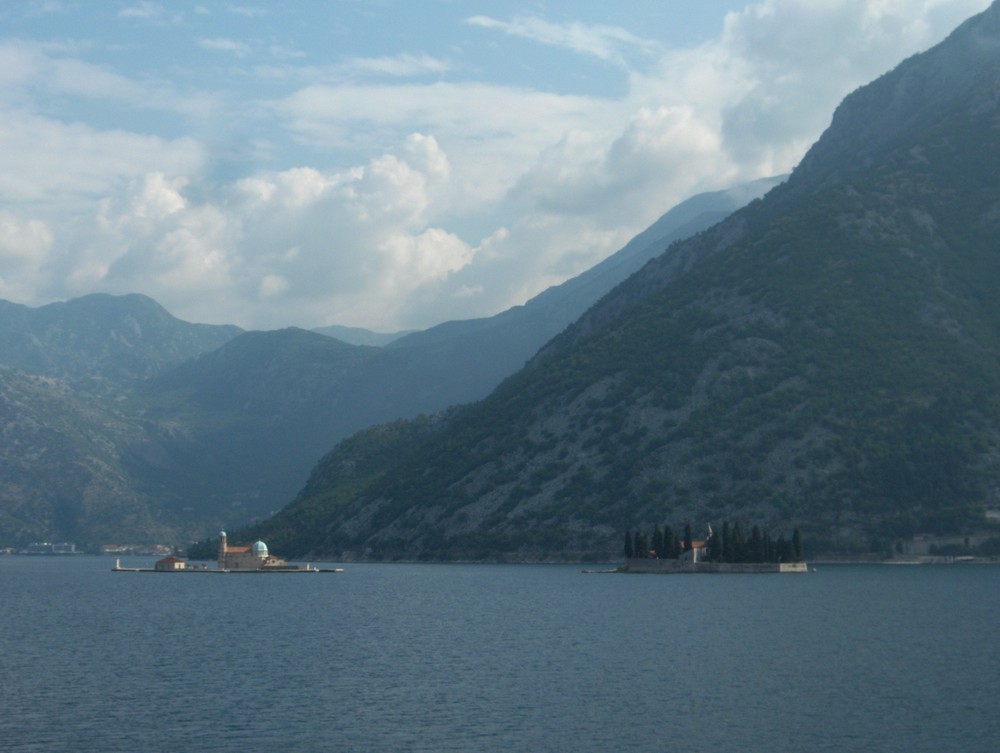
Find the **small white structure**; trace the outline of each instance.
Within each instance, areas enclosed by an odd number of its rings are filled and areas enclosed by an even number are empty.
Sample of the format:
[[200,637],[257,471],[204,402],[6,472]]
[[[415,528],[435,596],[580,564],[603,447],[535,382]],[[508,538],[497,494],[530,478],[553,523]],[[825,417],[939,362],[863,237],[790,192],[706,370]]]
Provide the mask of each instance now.
[[154,568],[157,571],[171,571],[182,570],[186,568],[186,564],[185,561],[175,556],[169,556],[159,560],[155,563]]

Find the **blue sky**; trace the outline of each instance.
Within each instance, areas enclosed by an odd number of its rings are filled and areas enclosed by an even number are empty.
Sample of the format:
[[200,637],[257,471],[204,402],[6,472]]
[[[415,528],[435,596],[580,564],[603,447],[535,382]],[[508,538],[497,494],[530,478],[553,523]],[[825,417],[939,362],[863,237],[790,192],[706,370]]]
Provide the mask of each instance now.
[[40,0],[0,5],[0,298],[35,306],[92,292],[147,293],[183,319],[264,328],[342,324],[389,331],[496,313],[594,265],[681,200],[695,193],[790,170],[827,125],[837,103],[852,90],[941,39],[961,21],[986,7],[988,0],[727,0],[588,2],[433,0],[302,0],[287,3]]

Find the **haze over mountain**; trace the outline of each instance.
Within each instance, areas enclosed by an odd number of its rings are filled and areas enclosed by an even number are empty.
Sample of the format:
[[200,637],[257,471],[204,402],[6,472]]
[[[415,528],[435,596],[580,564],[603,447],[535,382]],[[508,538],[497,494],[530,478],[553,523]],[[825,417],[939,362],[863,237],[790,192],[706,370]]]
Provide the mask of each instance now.
[[[693,198],[672,210],[621,251],[585,275],[550,290],[517,309],[488,319],[452,322],[403,338],[389,349],[351,345],[320,334],[292,328],[269,332],[243,332],[237,327],[182,323],[146,296],[93,296],[35,309],[0,301],[0,363],[5,364],[0,381],[0,403],[5,413],[4,442],[0,450],[6,472],[0,485],[0,541],[22,544],[33,539],[69,539],[84,543],[116,541],[177,541],[271,513],[293,497],[318,459],[341,439],[365,427],[483,397],[600,296],[679,237],[699,231],[774,185],[777,178]],[[346,335],[362,342],[373,334],[352,330]]]
[[430,419],[372,428],[342,443],[319,464],[294,504],[250,532],[290,555],[373,558],[561,559],[615,557],[626,528],[742,517],[772,529],[800,524],[815,548],[860,547],[919,532],[955,532],[988,525],[985,512],[1000,505],[1000,319],[998,238],[1000,219],[1000,7],[995,3],[934,47],[845,98],[828,129],[784,185],[705,232],[673,246],[619,286],[481,403]]

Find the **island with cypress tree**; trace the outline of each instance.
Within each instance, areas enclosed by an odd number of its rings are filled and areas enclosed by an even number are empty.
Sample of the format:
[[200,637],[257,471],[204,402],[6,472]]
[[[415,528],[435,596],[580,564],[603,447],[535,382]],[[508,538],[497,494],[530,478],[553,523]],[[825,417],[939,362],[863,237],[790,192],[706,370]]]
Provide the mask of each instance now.
[[748,535],[740,522],[731,524],[727,521],[717,530],[707,524],[704,539],[694,539],[690,523],[686,524],[680,538],[668,524],[662,529],[656,524],[650,537],[643,531],[626,531],[624,553],[626,562],[619,568],[620,572],[639,573],[808,573],[800,530],[796,526],[790,539],[781,534],[777,539],[755,524]]

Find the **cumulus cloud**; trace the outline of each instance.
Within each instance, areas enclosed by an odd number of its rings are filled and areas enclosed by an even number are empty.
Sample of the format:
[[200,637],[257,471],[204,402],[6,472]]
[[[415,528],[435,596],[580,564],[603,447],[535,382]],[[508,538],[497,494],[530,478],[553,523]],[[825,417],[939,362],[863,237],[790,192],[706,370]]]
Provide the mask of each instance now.
[[175,174],[186,174],[196,170],[203,157],[201,146],[195,140],[187,138],[170,141],[155,137],[119,131],[101,131],[80,123],[64,124],[24,112],[7,112],[0,123],[0,197],[9,202],[64,201],[97,196],[113,191],[123,178],[159,168]]
[[46,224],[38,220],[30,219],[25,220],[6,212],[0,212],[0,261],[6,265],[13,264],[28,263],[43,256],[52,246],[53,236]]
[[[448,179],[449,161],[433,137],[413,133],[399,145],[362,166],[329,173],[302,167],[241,179],[231,184],[217,201],[195,199],[198,192],[186,179],[153,172],[133,181],[118,198],[104,200],[82,251],[73,256],[67,277],[79,290],[101,289],[119,292],[141,289],[187,317],[203,321],[237,321],[248,326],[265,327],[272,323],[272,305],[284,310],[287,323],[312,324],[335,321],[351,324],[380,320],[392,323],[411,293],[468,265],[475,251],[454,234],[429,224],[427,211],[437,186]],[[0,245],[8,225],[10,235],[28,230],[0,222]]]
[[[987,6],[987,0],[761,0],[727,16],[721,36],[688,49],[672,49],[616,26],[555,22],[540,16],[474,17],[464,20],[498,44],[511,37],[531,40],[553,55],[586,56],[622,78],[624,95],[588,96],[497,84],[478,78],[455,46],[444,55],[403,52],[372,57],[350,56],[325,64],[285,54],[282,68],[255,66],[255,55],[268,52],[222,36],[191,34],[192,46],[244,56],[252,62],[240,70],[267,89],[246,100],[133,77],[75,54],[17,40],[0,42],[0,197],[0,296],[34,304],[94,291],[148,293],[184,319],[265,327],[338,323],[384,330],[428,326],[447,319],[489,315],[524,300],[603,259],[673,205],[692,194],[790,170],[829,122],[835,105],[847,93],[939,39],[960,21]],[[179,135],[55,117],[52,113],[65,98],[207,123],[237,123],[262,155],[296,154],[283,162],[243,163],[222,177],[212,175],[207,152],[234,129],[220,125],[212,137]],[[143,1],[123,7],[121,17],[150,22],[165,21],[165,6]],[[284,153],[281,139],[297,148]]]

